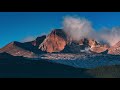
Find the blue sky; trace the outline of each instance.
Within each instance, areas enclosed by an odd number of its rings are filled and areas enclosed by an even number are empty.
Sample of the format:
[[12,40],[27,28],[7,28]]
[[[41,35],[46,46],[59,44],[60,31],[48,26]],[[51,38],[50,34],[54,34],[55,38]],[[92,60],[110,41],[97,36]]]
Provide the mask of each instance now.
[[83,17],[87,19],[92,22],[93,28],[96,30],[98,30],[104,27],[111,28],[116,26],[120,26],[120,12],[0,12],[0,47],[2,47],[7,44],[13,41],[20,41],[27,37],[32,36],[40,36],[41,34],[48,33],[54,28],[61,28],[62,26],[63,18],[66,16],[74,16]]

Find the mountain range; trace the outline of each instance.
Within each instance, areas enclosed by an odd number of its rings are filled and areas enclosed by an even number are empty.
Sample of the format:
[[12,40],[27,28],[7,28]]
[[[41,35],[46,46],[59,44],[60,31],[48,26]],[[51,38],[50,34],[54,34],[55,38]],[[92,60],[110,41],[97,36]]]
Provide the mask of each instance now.
[[36,38],[34,41],[26,42],[22,43],[20,42],[14,41],[10,43],[4,47],[0,49],[0,53],[1,53],[5,52],[10,54],[14,56],[18,56],[29,57],[31,58],[39,54],[44,53],[80,53],[84,52],[89,53],[102,53],[106,52],[106,54],[111,54],[120,55],[120,42],[119,42],[113,46],[110,47],[109,45],[105,44],[103,44],[93,39],[89,38],[83,38],[79,41],[71,40],[70,39],[65,33],[62,29],[57,29],[53,30],[50,34],[41,36]]
[[[40,36],[35,39],[35,40],[27,42],[22,42],[14,41],[1,48],[0,49],[0,77],[8,77],[6,76],[13,77],[76,77],[84,78],[88,77],[90,78],[97,77],[120,77],[119,70],[120,66],[120,41],[114,45],[110,47],[107,43],[103,43],[91,38],[82,38],[78,41],[79,40],[74,40],[65,33],[63,29],[54,29],[47,35]],[[114,73],[114,70],[118,70],[116,71]]]

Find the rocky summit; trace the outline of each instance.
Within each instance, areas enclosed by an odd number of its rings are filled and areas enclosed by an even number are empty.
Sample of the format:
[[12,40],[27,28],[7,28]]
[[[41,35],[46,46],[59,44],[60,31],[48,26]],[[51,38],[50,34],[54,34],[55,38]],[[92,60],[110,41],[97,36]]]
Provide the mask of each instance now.
[[120,55],[120,40],[118,43],[113,46],[109,48],[108,54],[119,55]]
[[43,43],[40,44],[39,49],[41,49],[43,51],[51,53],[56,52],[72,53],[78,53],[86,51],[86,50],[89,51],[97,53],[100,53],[105,51],[109,48],[107,47],[109,46],[101,44],[96,41],[92,39],[90,39],[84,38],[79,41],[74,41],[69,38],[62,29],[56,29],[52,31],[46,38],[43,42]]
[[23,43],[15,41],[10,43],[4,47],[0,49],[0,53],[6,52],[7,53],[14,56],[22,56],[32,58],[44,53],[72,53],[74,54],[79,53],[77,54],[86,53],[91,53],[95,54],[93,53],[102,54],[100,53],[111,54],[120,55],[120,42],[119,42],[115,45],[111,47],[110,47],[106,44],[101,43],[95,40],[96,39],[88,38],[83,38],[78,41],[73,40],[67,36],[67,34],[63,31],[65,30],[59,29],[54,29],[50,34],[37,37],[36,39],[30,42],[25,42]]
[[66,36],[64,32],[60,29],[56,29],[52,31],[40,45],[39,48],[40,49],[43,51],[49,52],[50,53],[55,52],[59,52],[63,50],[67,43],[66,38]]

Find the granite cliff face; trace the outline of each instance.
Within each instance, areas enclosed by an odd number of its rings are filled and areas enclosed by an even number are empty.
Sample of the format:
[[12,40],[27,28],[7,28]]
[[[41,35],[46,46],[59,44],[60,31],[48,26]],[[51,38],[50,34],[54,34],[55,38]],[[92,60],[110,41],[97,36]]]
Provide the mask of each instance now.
[[59,52],[63,50],[67,43],[66,38],[66,36],[64,32],[60,29],[56,29],[52,31],[46,38],[39,46],[39,50],[40,49],[43,51],[51,53],[54,52]]
[[118,43],[113,46],[109,48],[108,53],[108,54],[119,55],[120,55],[120,40]]

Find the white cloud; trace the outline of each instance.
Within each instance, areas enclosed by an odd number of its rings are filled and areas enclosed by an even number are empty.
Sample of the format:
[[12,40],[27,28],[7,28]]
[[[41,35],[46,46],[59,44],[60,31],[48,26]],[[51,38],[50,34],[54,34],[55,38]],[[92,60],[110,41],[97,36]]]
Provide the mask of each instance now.
[[64,18],[63,25],[63,29],[69,37],[70,37],[74,40],[78,40],[77,41],[81,39],[82,38],[87,38],[92,37],[92,35],[94,32],[92,27],[91,22],[84,18],[72,17],[68,16]]
[[111,29],[102,29],[100,32],[101,39],[107,42],[107,44],[108,42],[110,46],[112,46],[119,42],[120,40],[120,27],[114,27]]
[[63,29],[69,37],[70,37],[74,40],[78,40],[77,41],[81,39],[82,38],[92,38],[98,41],[103,41],[101,42],[107,43],[111,46],[115,45],[116,43],[120,41],[120,27],[113,27],[112,29],[108,29],[106,28],[102,29],[99,31],[94,30],[91,24],[91,22],[84,18],[74,17],[68,16],[64,18],[63,25]]

